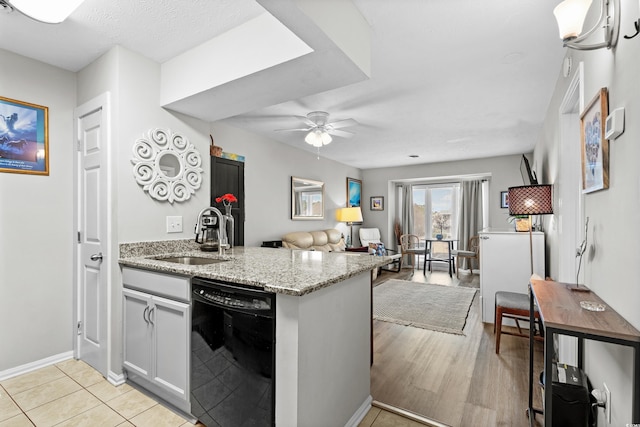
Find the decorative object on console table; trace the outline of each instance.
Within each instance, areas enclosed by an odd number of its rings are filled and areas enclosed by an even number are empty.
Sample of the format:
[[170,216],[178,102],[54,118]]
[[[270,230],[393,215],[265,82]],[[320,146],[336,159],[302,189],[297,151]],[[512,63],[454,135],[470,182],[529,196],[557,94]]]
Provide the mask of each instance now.
[[382,196],[372,196],[374,197],[370,197],[370,210],[375,211],[383,211],[384,209],[384,197]]
[[357,179],[347,177],[347,207],[361,207],[362,181]]
[[[531,215],[553,214],[552,197],[552,185],[531,185],[526,186],[511,187],[508,189],[509,209],[509,214],[513,216],[520,215],[529,215],[529,224],[531,224]],[[531,274],[534,275],[533,258],[533,254],[532,231],[529,225],[530,249],[530,256]]]
[[588,193],[609,188],[609,146],[608,141],[605,137],[605,128],[604,124],[608,113],[608,93],[606,88],[602,88],[585,109],[581,117],[581,143],[582,175],[583,193]]
[[350,232],[349,239],[347,243],[347,247],[353,247],[353,222],[362,222],[363,220],[361,209],[360,207],[348,207],[346,208],[341,208],[337,209],[336,214],[336,219],[341,222],[346,222],[350,227]]
[[576,257],[579,257],[579,262],[576,275],[576,285],[569,288],[573,291],[586,292],[590,292],[589,288],[585,286],[580,286],[579,281],[579,275],[581,267],[583,255],[586,250],[587,246],[587,237],[588,231],[589,217],[587,217],[585,223],[585,236],[583,241],[576,251]]
[[0,116],[3,120],[4,125],[0,132],[0,172],[6,172],[41,175],[49,175],[48,114],[48,107],[41,106],[7,98],[0,97]]

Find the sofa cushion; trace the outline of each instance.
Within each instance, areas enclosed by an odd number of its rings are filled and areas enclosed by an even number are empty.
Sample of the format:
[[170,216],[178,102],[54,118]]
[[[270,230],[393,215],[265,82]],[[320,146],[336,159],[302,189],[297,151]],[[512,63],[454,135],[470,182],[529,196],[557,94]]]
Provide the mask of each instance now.
[[326,230],[303,232],[301,231],[288,233],[282,237],[282,241],[283,247],[293,249],[299,249],[325,251],[344,251],[346,246],[341,231],[334,229],[330,229]]

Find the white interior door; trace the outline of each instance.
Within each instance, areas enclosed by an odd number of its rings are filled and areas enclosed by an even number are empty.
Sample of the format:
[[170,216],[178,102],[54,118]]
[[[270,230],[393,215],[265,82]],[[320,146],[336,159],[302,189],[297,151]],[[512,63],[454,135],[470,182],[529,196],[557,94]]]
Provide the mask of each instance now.
[[107,377],[108,346],[108,281],[107,232],[108,193],[107,184],[107,158],[108,124],[106,117],[108,97],[101,97],[77,108],[75,114],[76,134],[78,146],[78,202],[77,295],[77,310],[78,328],[77,357],[90,365]]

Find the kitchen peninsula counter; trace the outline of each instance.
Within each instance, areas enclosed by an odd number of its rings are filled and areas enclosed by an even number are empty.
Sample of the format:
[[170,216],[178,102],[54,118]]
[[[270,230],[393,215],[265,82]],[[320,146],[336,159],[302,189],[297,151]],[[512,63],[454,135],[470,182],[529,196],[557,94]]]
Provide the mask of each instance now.
[[[296,250],[280,248],[237,247],[227,250],[224,256],[214,252],[206,252],[199,250],[200,245],[192,241],[177,240],[173,241],[147,242],[120,244],[120,265],[167,273],[221,280],[258,287],[268,292],[298,296],[313,292],[375,268],[383,266],[392,262],[392,258],[345,252],[331,252]],[[204,265],[186,265],[153,259],[154,257],[189,256],[224,259],[224,262]]]
[[[320,419],[326,426],[357,426],[371,406],[370,383],[370,366],[372,355],[372,286],[370,270],[392,262],[393,258],[354,253],[295,250],[280,248],[237,247],[228,250],[223,257],[216,252],[202,252],[193,240],[121,244],[119,261],[122,266],[187,277],[198,277],[253,286],[275,294],[275,423],[280,427],[313,427]],[[192,256],[223,259],[228,261],[205,265],[184,265],[153,259],[153,257]]]

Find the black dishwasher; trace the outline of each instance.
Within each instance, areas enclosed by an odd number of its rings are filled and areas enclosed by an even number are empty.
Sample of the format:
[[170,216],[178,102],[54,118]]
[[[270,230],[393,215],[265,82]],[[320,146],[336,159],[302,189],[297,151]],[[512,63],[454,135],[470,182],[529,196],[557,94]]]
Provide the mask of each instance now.
[[275,426],[275,295],[255,288],[247,288],[240,285],[194,277],[192,285],[191,370],[191,412],[205,426]]

